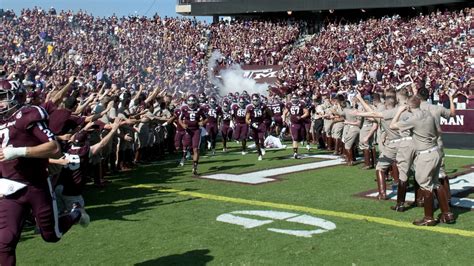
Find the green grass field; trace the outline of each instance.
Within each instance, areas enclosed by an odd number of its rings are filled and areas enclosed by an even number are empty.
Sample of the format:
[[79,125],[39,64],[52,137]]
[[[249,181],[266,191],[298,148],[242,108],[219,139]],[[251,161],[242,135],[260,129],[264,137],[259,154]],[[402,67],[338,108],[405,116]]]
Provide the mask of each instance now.
[[[422,218],[423,208],[413,208],[403,213],[397,213],[389,209],[394,202],[359,197],[355,194],[377,188],[374,179],[374,170],[361,170],[361,164],[353,167],[341,166],[330,167],[280,176],[279,181],[258,185],[250,185],[194,178],[191,174],[190,162],[178,169],[175,162],[162,162],[141,167],[134,171],[111,177],[112,183],[102,190],[89,186],[85,194],[86,208],[93,221],[88,228],[73,227],[58,244],[46,243],[29,228],[25,229],[17,249],[17,260],[19,265],[293,265],[314,265],[318,264],[339,265],[414,265],[472,265],[474,241],[474,212],[459,208],[452,209],[458,217],[455,225],[437,225],[434,232],[408,226],[416,218]],[[216,220],[221,214],[250,210],[258,210],[287,212],[321,218],[336,224],[336,229],[307,238],[268,231],[270,227],[274,228],[300,230],[313,230],[315,226],[280,221],[250,229]],[[277,151],[268,151],[263,161],[257,161],[254,153],[243,156],[235,152],[202,158],[199,168],[201,174],[231,173],[237,174],[318,161],[314,159],[288,160],[292,153],[291,149]],[[446,162],[448,174],[465,171],[463,167],[474,163],[474,158],[457,158],[447,157]],[[460,150],[447,150],[446,154],[474,156],[474,151]],[[240,215],[244,217],[262,220],[267,218]],[[315,150],[314,154],[323,153]]]

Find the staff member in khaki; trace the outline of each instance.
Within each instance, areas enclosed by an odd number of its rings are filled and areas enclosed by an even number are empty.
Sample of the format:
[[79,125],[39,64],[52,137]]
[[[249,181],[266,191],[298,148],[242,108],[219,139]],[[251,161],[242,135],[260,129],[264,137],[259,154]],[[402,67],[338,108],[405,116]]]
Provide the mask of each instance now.
[[428,111],[420,109],[420,99],[415,96],[410,98],[409,102],[409,110],[414,114],[410,118],[404,121],[399,121],[402,114],[407,108],[407,106],[400,106],[390,125],[391,130],[400,130],[404,131],[409,130],[413,130],[413,141],[416,151],[416,156],[414,160],[415,176],[416,181],[419,183],[424,200],[424,219],[416,220],[412,224],[420,226],[432,226],[436,225],[438,221],[434,219],[434,199],[433,192],[436,193],[441,211],[442,212],[439,217],[439,221],[443,223],[455,223],[454,215],[450,211],[447,195],[445,190],[441,188],[438,179],[441,162],[441,155],[437,145],[438,131],[435,120]]
[[343,121],[345,120],[338,114],[346,107],[346,104],[345,97],[342,95],[338,95],[335,101],[334,100],[336,107],[332,111],[332,117],[331,117],[333,121],[331,135],[335,144],[335,148],[334,155],[342,155],[343,153],[343,144],[342,140],[344,125]]
[[389,126],[396,113],[396,99],[393,97],[386,97],[385,104],[386,110],[381,112],[374,111],[365,101],[359,93],[356,96],[367,112],[356,114],[359,116],[366,117],[370,117],[378,119],[378,122],[385,131],[386,136],[382,142],[383,144],[383,148],[376,166],[376,177],[379,195],[377,197],[378,199],[387,200],[386,187],[386,180],[387,172],[391,167],[394,182],[398,182],[398,170],[396,164],[396,157],[400,136],[397,130],[392,130]]
[[[408,174],[412,165],[413,160],[415,156],[415,150],[412,135],[411,129],[406,130],[400,130],[400,140],[399,144],[396,158],[397,166],[399,173],[399,180],[397,186],[397,203],[395,206],[391,206],[391,209],[400,212],[404,212],[407,208],[405,205],[406,194],[408,183]],[[399,103],[399,107],[407,105],[408,97],[408,90],[404,88],[397,92],[397,99]],[[400,121],[405,121],[409,119],[413,116],[413,113],[406,109],[400,116]],[[416,190],[414,194],[417,194]]]
[[444,158],[445,156],[444,149],[444,145],[441,136],[442,133],[441,128],[441,117],[448,119],[455,116],[455,106],[453,101],[453,97],[452,93],[448,93],[450,104],[450,109],[445,108],[441,106],[429,104],[427,100],[429,96],[429,92],[427,88],[423,88],[418,91],[418,96],[421,100],[420,109],[428,111],[432,115],[435,120],[438,133],[437,144],[441,154],[441,164],[439,178],[442,186],[448,196],[448,202],[450,202],[451,196],[449,181],[445,169],[445,162]]
[[[375,168],[376,156],[376,152],[374,144],[374,138],[378,128],[378,124],[376,123],[375,119],[371,118],[362,118],[362,126],[360,130],[359,141],[359,149],[363,151],[364,157],[364,162],[365,166],[361,169],[367,170]],[[359,111],[362,112],[364,111],[362,106],[359,104]],[[374,109],[374,106],[370,106]]]
[[344,129],[345,132],[344,137],[344,145],[346,161],[348,166],[352,166],[354,161],[355,161],[353,148],[357,141],[359,136],[361,120],[356,116],[357,112],[356,109],[346,104],[345,108],[337,114],[346,119],[344,121],[345,126]]
[[331,134],[332,130],[333,121],[334,120],[330,119],[331,113],[331,106],[332,108],[331,102],[329,96],[325,95],[323,99],[324,99],[324,101],[322,105],[322,108],[324,112],[323,118],[324,128],[323,127],[324,132],[323,136],[327,150],[333,150],[334,144],[334,142]]

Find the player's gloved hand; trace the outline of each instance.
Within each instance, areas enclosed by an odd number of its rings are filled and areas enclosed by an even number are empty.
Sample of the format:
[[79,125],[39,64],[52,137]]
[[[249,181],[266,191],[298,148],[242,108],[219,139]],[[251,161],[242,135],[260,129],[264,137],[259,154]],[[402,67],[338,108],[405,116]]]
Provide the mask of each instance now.
[[165,127],[169,124],[166,122],[161,125],[164,127]]
[[270,126],[270,127],[274,127],[275,125],[275,121],[273,119]]
[[258,127],[258,124],[255,122],[251,124],[252,128],[257,129],[258,129],[259,125]]
[[21,157],[25,157],[27,148],[25,147],[6,147],[0,150],[0,161],[6,161],[15,159]]

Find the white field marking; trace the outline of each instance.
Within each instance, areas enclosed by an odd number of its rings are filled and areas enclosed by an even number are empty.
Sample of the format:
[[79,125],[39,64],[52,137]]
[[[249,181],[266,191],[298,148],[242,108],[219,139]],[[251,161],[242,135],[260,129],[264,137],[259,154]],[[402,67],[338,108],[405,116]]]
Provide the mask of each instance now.
[[338,159],[336,160],[331,160],[298,165],[271,169],[259,171],[243,174],[229,174],[221,173],[223,174],[206,175],[200,176],[200,178],[232,182],[248,184],[259,184],[271,182],[277,180],[269,177],[281,175],[296,172],[316,169],[330,166],[334,166],[339,165],[344,163],[342,159]]
[[[469,174],[461,175],[454,179],[449,180],[450,184],[451,194],[454,195],[469,189],[474,188],[474,173],[467,173]],[[453,206],[466,208],[470,209],[474,209],[474,199],[466,198],[461,198],[453,196],[451,199],[451,202]],[[387,196],[391,199],[396,200],[397,196],[397,193],[391,190],[387,190]],[[406,201],[414,201],[414,192],[407,192],[406,197]],[[376,198],[378,194],[377,192],[366,195],[369,197],[373,197]]]
[[459,158],[470,158],[474,159],[474,156],[470,156],[458,155],[453,155],[447,154],[444,156],[448,157]]
[[275,211],[265,211],[256,210],[252,211],[236,211],[220,215],[215,219],[218,221],[242,226],[247,229],[253,228],[272,223],[274,220],[263,220],[241,217],[238,214],[267,218],[301,224],[314,226],[319,229],[307,230],[287,229],[271,228],[267,228],[268,231],[308,238],[315,234],[319,234],[336,229],[336,225],[332,222],[319,218],[308,215],[301,215],[294,213]]

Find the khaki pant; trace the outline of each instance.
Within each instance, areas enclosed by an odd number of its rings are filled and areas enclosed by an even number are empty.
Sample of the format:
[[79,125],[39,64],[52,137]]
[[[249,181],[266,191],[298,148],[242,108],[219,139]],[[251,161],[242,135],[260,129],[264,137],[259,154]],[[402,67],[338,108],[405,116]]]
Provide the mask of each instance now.
[[440,166],[441,162],[441,155],[439,151],[435,151],[430,153],[420,154],[416,156],[414,162],[415,174],[415,178],[418,183],[422,189],[431,191],[439,187],[439,183],[438,179]]
[[360,129],[358,126],[349,126],[344,129],[347,129],[347,133],[345,134],[344,141],[345,149],[350,150],[352,147],[357,141],[359,137]]
[[327,137],[331,137],[332,136],[331,133],[331,128],[333,124],[332,120],[324,120],[324,131]]
[[373,147],[374,135],[376,134],[373,135],[369,138],[367,143],[362,143],[362,142],[368,135],[369,134],[372,127],[371,125],[367,126],[363,126],[360,130],[359,137],[359,147],[361,150],[368,149],[372,149]]
[[379,159],[376,166],[376,170],[384,171],[389,168],[392,164],[392,163],[396,162],[398,147],[398,143],[386,143],[383,147],[383,148],[380,154]]
[[408,174],[412,166],[415,156],[415,152],[413,140],[402,140],[399,144],[399,145],[396,157],[397,165],[399,172],[399,179],[402,181],[406,182],[408,179]]
[[338,122],[338,123],[333,124],[331,134],[332,137],[338,139],[342,139],[342,137],[344,125],[342,122]]
[[447,176],[445,168],[445,160],[444,145],[441,136],[439,136],[437,140],[437,142],[441,158],[441,161],[439,173],[439,178],[446,178]]

